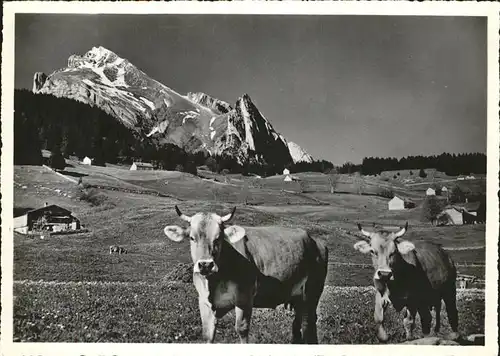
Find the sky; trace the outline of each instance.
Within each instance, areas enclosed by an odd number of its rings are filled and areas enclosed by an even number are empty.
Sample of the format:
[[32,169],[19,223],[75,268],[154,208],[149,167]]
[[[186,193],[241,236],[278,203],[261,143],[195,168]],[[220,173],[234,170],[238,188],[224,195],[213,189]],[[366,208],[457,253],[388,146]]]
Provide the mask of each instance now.
[[200,91],[234,105],[239,97],[246,93],[278,132],[302,147],[316,159],[326,159],[338,165],[347,162],[360,163],[363,157],[402,157],[410,155],[430,155],[444,153],[486,152],[487,40],[486,18],[474,17],[358,16],[334,15],[312,16],[246,15],[109,15],[17,14],[15,28],[15,87],[32,89],[33,73],[40,71],[48,74],[67,65],[67,58],[73,54],[82,55],[95,46],[102,46],[125,58],[151,77],[182,94]]

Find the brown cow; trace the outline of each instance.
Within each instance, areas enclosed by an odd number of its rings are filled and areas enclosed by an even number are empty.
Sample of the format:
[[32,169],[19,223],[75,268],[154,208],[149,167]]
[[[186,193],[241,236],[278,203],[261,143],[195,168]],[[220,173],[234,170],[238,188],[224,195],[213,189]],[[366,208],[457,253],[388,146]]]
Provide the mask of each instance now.
[[458,338],[458,315],[456,305],[456,269],[453,261],[439,245],[433,243],[420,241],[412,243],[401,239],[408,229],[408,222],[405,227],[396,232],[381,230],[373,232],[366,231],[358,223],[358,227],[362,234],[363,240],[358,242],[354,246],[356,250],[366,254],[371,253],[375,273],[373,278],[376,291],[374,316],[377,327],[377,337],[382,341],[387,341],[388,336],[383,326],[384,312],[390,301],[398,312],[406,306],[406,315],[404,319],[404,325],[407,339],[411,339],[415,323],[415,318],[417,311],[421,317],[422,330],[425,336],[430,333],[432,317],[430,312],[433,306],[436,312],[436,322],[434,330],[437,334],[440,328],[440,320],[441,300],[444,300],[450,324],[453,331],[452,338]]
[[243,344],[248,342],[250,323],[253,308],[274,308],[281,304],[291,305],[295,311],[295,316],[292,326],[292,341],[296,343],[317,343],[316,323],[317,319],[316,309],[323,290],[327,271],[328,252],[326,247],[318,241],[313,240],[305,230],[274,226],[254,227],[227,226],[226,224],[233,216],[235,210],[225,216],[207,213],[198,213],[190,217],[182,214],[176,205],[176,211],[183,221],[189,222],[189,227],[166,226],[164,232],[169,239],[178,242],[186,237],[190,238],[191,257],[194,264],[193,273],[193,281],[199,296],[199,305],[204,339],[210,343],[214,341],[216,326],[216,319],[222,317],[231,310],[235,309],[236,320],[235,327]]

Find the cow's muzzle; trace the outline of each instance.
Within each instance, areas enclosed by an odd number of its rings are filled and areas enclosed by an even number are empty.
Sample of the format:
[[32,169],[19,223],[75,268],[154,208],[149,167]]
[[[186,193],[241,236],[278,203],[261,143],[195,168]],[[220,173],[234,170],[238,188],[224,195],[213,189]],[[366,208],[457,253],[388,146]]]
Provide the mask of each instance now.
[[194,271],[195,272],[199,272],[201,275],[206,276],[210,275],[218,271],[218,270],[217,266],[213,260],[200,260],[195,264]]
[[386,282],[384,281],[394,280],[394,276],[392,271],[390,270],[386,270],[378,269],[375,275],[375,279],[377,279]]

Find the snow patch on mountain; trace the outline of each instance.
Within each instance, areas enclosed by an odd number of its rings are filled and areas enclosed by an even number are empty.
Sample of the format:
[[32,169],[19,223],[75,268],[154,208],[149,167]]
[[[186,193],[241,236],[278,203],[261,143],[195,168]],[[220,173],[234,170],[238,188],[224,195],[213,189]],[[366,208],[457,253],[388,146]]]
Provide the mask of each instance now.
[[311,156],[303,149],[297,144],[293,142],[288,142],[288,146],[290,153],[291,156],[294,162],[294,163],[301,162],[306,162],[311,163],[313,160]]
[[151,108],[151,110],[155,110],[155,106],[154,103],[147,99],[143,97],[140,97],[140,101],[141,100]]

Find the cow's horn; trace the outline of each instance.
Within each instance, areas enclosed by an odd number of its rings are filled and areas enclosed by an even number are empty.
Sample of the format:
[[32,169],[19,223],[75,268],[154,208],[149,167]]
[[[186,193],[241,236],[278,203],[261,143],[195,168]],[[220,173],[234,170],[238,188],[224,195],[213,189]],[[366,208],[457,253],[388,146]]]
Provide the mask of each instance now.
[[233,218],[236,208],[237,207],[234,207],[230,214],[224,215],[226,216],[221,217],[221,222],[225,223],[226,222],[227,222]]
[[408,228],[408,222],[406,222],[405,226],[399,231],[392,236],[394,236],[394,240],[395,240],[403,236],[406,232]]
[[357,224],[357,225],[360,232],[362,233],[363,237],[367,237],[369,238],[371,237],[371,233],[363,229],[360,223]]
[[189,222],[191,221],[191,217],[190,217],[186,215],[181,212],[177,205],[175,205],[175,208],[176,212],[182,220]]

